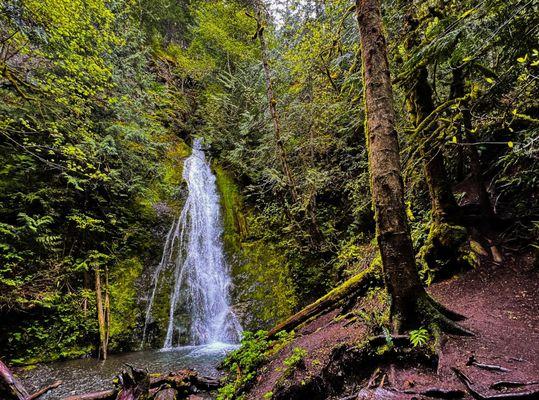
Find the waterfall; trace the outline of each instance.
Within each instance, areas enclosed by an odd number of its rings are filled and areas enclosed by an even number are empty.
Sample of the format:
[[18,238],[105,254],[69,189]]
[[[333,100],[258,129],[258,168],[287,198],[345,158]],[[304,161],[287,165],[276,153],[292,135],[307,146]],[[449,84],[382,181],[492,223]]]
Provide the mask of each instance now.
[[151,313],[161,276],[172,268],[173,283],[170,296],[168,326],[163,348],[168,349],[175,347],[174,332],[180,328],[174,320],[179,310],[187,310],[190,322],[188,327],[190,344],[196,345],[216,343],[238,343],[242,329],[237,318],[230,306],[230,296],[231,280],[228,266],[225,260],[223,244],[221,238],[223,233],[219,200],[215,178],[206,159],[199,140],[195,140],[192,153],[184,162],[183,177],[187,184],[188,194],[185,204],[178,219],[174,221],[166,237],[161,259],[152,276],[152,289],[147,306],[143,338],[143,344],[146,337],[147,327],[151,320]]

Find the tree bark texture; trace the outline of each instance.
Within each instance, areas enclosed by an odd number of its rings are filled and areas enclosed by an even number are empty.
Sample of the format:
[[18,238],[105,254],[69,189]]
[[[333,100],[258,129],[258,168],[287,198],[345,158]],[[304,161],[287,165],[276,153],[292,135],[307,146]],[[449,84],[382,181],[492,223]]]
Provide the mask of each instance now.
[[95,282],[96,304],[98,324],[99,334],[99,357],[105,361],[107,357],[107,341],[106,314],[104,307],[101,285],[100,270],[98,266],[95,266]]
[[[420,153],[423,159],[423,163],[425,178],[428,186],[431,204],[432,219],[437,222],[442,222],[455,220],[458,213],[458,207],[454,196],[451,189],[451,184],[444,163],[444,157],[441,145],[435,136],[431,138],[438,125],[434,123],[431,128],[419,133],[422,141]],[[416,74],[409,100],[411,111],[414,121],[414,126],[417,128],[425,118],[429,116],[435,109],[433,98],[433,91],[428,79],[428,71],[426,67],[421,67]]]
[[[464,146],[464,154],[469,158],[469,177],[471,182],[474,187],[474,192],[478,194],[478,199],[481,215],[485,217],[492,217],[494,213],[486,187],[484,183],[482,169],[478,152],[474,146]],[[475,143],[471,134],[473,128],[471,111],[467,99],[461,105],[463,129],[462,136],[462,142],[468,144]],[[451,98],[461,98],[465,96],[465,76],[463,68],[457,68],[453,70],[453,77],[451,87]]]
[[383,32],[379,0],[357,0],[357,15],[359,24],[364,82],[366,114],[366,128],[372,197],[375,211],[375,219],[377,230],[377,239],[382,259],[385,283],[392,300],[391,311],[394,328],[398,331],[414,320],[417,299],[425,293],[417,273],[414,254],[404,205],[404,190],[401,169],[398,138],[395,128],[395,116],[386,42]]

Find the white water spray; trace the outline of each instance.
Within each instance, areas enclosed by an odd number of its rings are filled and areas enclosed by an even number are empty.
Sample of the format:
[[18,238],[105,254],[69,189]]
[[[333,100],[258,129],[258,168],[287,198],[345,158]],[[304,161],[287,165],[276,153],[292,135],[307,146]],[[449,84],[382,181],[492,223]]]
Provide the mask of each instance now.
[[167,235],[161,260],[152,277],[152,290],[147,307],[143,338],[144,344],[148,324],[151,320],[151,312],[162,273],[169,268],[173,268],[173,284],[170,298],[168,326],[163,349],[174,348],[174,332],[179,328],[176,324],[175,317],[180,308],[188,310],[190,322],[189,331],[190,344],[198,345],[216,343],[235,343],[239,341],[242,329],[237,318],[230,307],[230,293],[231,283],[228,265],[225,261],[223,245],[221,239],[223,231],[221,223],[220,207],[215,178],[206,159],[199,140],[195,140],[192,153],[184,162],[183,177],[187,183],[188,195],[180,216],[172,225]]

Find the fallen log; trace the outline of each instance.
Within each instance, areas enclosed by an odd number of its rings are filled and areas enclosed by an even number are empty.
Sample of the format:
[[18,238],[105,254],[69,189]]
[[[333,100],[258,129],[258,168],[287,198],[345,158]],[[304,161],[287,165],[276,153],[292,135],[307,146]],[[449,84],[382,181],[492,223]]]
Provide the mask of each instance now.
[[171,388],[161,390],[155,395],[154,400],[176,400],[177,398],[177,394],[176,390]]
[[0,400],[34,400],[51,390],[61,385],[62,381],[57,381],[39,390],[32,394],[28,394],[28,393],[20,381],[14,376],[6,365],[0,360]]
[[382,275],[378,266],[371,266],[348,280],[319,299],[307,306],[297,313],[277,325],[269,331],[268,336],[271,338],[281,331],[290,331],[311,318],[330,311],[338,307],[344,301],[350,298],[359,296],[369,288],[382,284]]
[[181,399],[186,399],[189,395],[203,391],[209,391],[218,389],[221,385],[220,379],[205,376],[198,374],[195,370],[186,369],[150,377],[147,371],[138,369],[128,365],[129,370],[124,370],[118,377],[118,387],[114,389],[66,397],[62,400],[131,400],[154,399],[165,400],[170,398]]
[[129,369],[123,370],[118,377],[120,389],[116,400],[137,400],[139,399],[144,400],[149,398],[150,384],[150,378],[147,371],[133,367],[134,366],[127,365]]
[[0,360],[0,399],[5,400],[25,400],[30,396],[19,380],[14,376],[6,365]]
[[222,385],[219,379],[209,377],[200,375],[195,370],[186,369],[151,378],[150,386],[154,387],[166,384],[175,389],[181,395],[193,394],[196,391],[208,391],[217,389]]

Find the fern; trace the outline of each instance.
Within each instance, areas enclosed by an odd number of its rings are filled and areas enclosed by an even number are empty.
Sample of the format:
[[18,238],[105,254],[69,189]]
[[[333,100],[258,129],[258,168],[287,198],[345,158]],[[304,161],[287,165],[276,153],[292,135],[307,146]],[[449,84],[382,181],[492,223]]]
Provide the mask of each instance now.
[[429,341],[430,337],[430,335],[427,329],[423,328],[419,328],[419,329],[411,331],[410,330],[409,338],[411,343],[413,347],[419,347],[423,346]]

